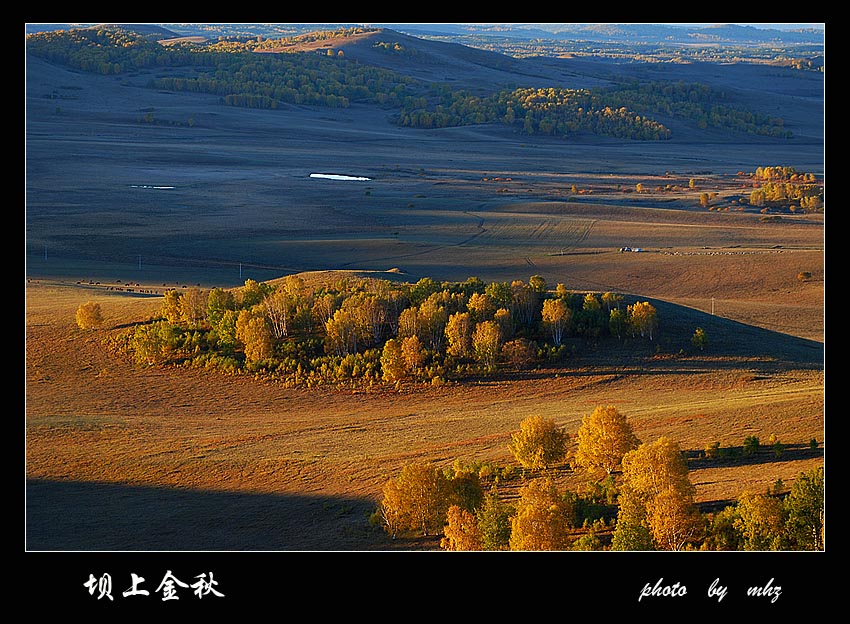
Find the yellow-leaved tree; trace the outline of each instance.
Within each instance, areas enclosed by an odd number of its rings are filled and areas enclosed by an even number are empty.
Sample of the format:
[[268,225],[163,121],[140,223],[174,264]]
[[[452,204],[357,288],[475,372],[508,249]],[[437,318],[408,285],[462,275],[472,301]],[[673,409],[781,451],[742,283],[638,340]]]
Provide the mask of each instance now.
[[627,308],[629,322],[632,329],[633,333],[638,333],[643,337],[648,337],[652,340],[654,331],[658,326],[657,309],[648,302],[637,302]]
[[499,323],[494,320],[480,322],[475,327],[472,337],[472,347],[476,359],[486,372],[493,372],[496,370],[498,357],[501,350],[502,338],[502,333]]
[[407,370],[404,356],[401,341],[391,337],[384,345],[381,357],[381,366],[383,379],[388,382],[396,383],[404,379],[407,375]]
[[431,464],[407,464],[397,476],[386,483],[383,489],[383,498],[379,508],[385,529],[394,539],[399,531],[418,531],[424,535],[437,534],[444,528],[449,501],[449,483],[443,472]]
[[667,437],[662,437],[654,443],[645,443],[624,455],[622,460],[623,482],[620,490],[618,518],[612,541],[612,550],[682,550],[699,537],[703,528],[702,519],[694,502],[694,487],[690,481],[686,462],[678,444]]
[[534,551],[565,550],[569,548],[569,532],[573,510],[551,480],[544,478],[538,478],[531,481],[521,489],[519,501],[516,506],[516,513],[511,519],[510,550],[515,551]]
[[512,434],[509,448],[518,462],[525,468],[536,470],[548,468],[562,461],[566,454],[566,446],[569,439],[569,434],[561,428],[556,425],[553,419],[548,419],[540,415],[532,415],[520,422],[520,430]]
[[750,551],[783,550],[784,524],[783,503],[781,499],[767,494],[758,494],[746,491],[739,496],[736,508],[738,516],[733,524],[743,537],[743,549]]
[[445,330],[448,343],[446,351],[448,355],[464,358],[468,356],[472,353],[472,342],[473,322],[472,317],[469,312],[458,312],[449,316]]
[[544,326],[548,328],[551,334],[554,346],[560,346],[562,342],[564,332],[566,331],[571,321],[571,310],[563,299],[548,299],[543,302],[541,315]]
[[613,405],[598,405],[590,415],[585,415],[577,432],[577,448],[574,459],[575,466],[586,470],[592,474],[602,472],[610,474],[620,468],[623,456],[639,446],[640,441],[634,433],[626,417]]
[[243,344],[246,360],[250,362],[257,362],[271,357],[273,351],[272,334],[262,310],[257,307],[250,310],[240,310],[236,324],[236,338]]
[[447,522],[444,532],[444,536],[441,540],[441,546],[444,550],[457,551],[478,551],[483,550],[481,534],[476,516],[469,511],[457,505],[450,505],[447,514]]

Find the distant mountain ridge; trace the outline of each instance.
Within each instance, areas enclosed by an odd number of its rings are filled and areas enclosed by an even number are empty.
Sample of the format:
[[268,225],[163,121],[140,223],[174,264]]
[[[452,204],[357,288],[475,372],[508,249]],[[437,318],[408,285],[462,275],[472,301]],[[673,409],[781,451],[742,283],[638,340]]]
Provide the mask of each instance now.
[[716,43],[824,43],[824,29],[805,29],[783,30],[772,28],[758,28],[748,25],[724,24],[700,27],[667,25],[663,24],[598,23],[591,24],[380,24],[384,26],[405,32],[436,35],[467,35],[474,34],[534,38],[571,39],[606,42],[650,42],[673,44]]
[[[524,38],[567,39],[607,42],[631,42],[677,44],[721,43],[734,44],[760,44],[773,42],[787,44],[824,44],[825,29],[814,28],[784,29],[755,27],[750,25],[722,24],[707,26],[685,26],[645,23],[545,24],[455,23],[370,23],[364,25],[380,28],[387,28],[411,34],[443,37],[473,35]],[[277,37],[289,34],[365,24],[342,23],[288,24],[243,24],[150,23],[146,24],[111,24],[136,31],[142,34],[167,38],[191,35],[203,35],[208,37],[252,34],[267,37]],[[66,23],[26,24],[26,33],[96,26],[96,24]]]

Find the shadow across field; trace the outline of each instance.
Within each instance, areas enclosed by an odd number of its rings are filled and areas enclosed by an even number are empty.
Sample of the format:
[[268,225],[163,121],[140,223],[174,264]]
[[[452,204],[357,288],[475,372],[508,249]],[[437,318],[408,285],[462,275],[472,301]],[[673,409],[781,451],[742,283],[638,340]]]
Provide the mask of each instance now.
[[756,451],[749,453],[744,452],[743,447],[726,447],[718,449],[718,457],[707,457],[704,451],[690,450],[685,452],[688,461],[689,469],[694,470],[702,468],[707,468],[731,466],[746,466],[776,462],[800,461],[819,457],[823,455],[823,448],[813,448],[805,444],[781,444],[778,448],[762,442]]
[[[656,308],[660,320],[661,330],[656,342],[666,351],[681,349],[686,352],[704,354],[707,358],[726,357],[743,357],[754,360],[776,361],[807,367],[820,368],[824,366],[824,342],[802,338],[729,319],[684,306],[656,299],[641,297]],[[708,335],[708,347],[703,351],[697,352],[689,341],[697,327],[701,327]],[[713,361],[712,366],[717,368],[717,363]]]
[[368,524],[368,515],[374,508],[374,502],[360,498],[220,492],[101,483],[42,480],[27,480],[26,521],[26,550],[31,551],[298,551],[371,550],[391,548],[384,533]]

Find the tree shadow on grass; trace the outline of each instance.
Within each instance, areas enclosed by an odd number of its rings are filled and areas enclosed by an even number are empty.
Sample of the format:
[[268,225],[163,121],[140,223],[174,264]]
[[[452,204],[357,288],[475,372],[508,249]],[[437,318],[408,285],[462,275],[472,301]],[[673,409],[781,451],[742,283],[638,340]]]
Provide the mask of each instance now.
[[690,470],[705,468],[728,467],[733,466],[737,467],[780,462],[799,461],[822,457],[824,452],[822,447],[812,447],[808,444],[787,444],[781,443],[777,447],[767,444],[760,444],[758,448],[752,452],[748,453],[744,451],[743,447],[722,447],[718,449],[718,455],[714,457],[708,457],[704,451],[696,450],[689,450],[685,452]]
[[388,536],[369,523],[369,514],[374,510],[375,502],[363,498],[223,492],[157,487],[144,487],[118,484],[31,479],[26,483],[26,550],[31,551],[347,551],[392,549]]

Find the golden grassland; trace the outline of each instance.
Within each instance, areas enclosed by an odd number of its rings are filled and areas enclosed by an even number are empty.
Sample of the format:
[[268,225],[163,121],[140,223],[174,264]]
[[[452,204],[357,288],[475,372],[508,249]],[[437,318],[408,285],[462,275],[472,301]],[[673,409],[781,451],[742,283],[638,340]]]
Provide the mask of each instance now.
[[[367,523],[385,484],[407,462],[490,461],[510,466],[509,437],[531,413],[550,417],[572,434],[597,404],[616,404],[645,442],[669,435],[688,453],[698,502],[708,507],[732,501],[745,490],[761,491],[824,463],[824,214],[783,214],[780,221],[764,221],[756,209],[740,210],[752,183],[736,172],[785,163],[804,171],[823,172],[822,78],[752,67],[703,64],[652,68],[686,80],[741,84],[780,110],[796,138],[781,142],[677,126],[674,140],[651,144],[584,137],[534,140],[494,126],[418,131],[391,126],[385,111],[359,106],[328,112],[295,107],[280,112],[240,110],[220,105],[218,98],[152,91],[146,74],[116,77],[81,74],[30,58],[27,76],[27,221],[25,306],[26,548],[33,550],[381,550],[437,547],[434,542],[393,540]],[[140,368],[106,351],[103,338],[157,314],[164,290],[191,285],[236,287],[247,277],[266,282],[297,272],[318,280],[336,278],[325,270],[397,280],[526,280],[535,273],[575,291],[617,292],[653,301],[660,313],[659,336],[625,350],[609,343],[584,348],[561,369],[508,372],[488,380],[401,387],[296,389],[248,376],[188,368]],[[739,446],[748,435],[778,438],[787,448],[779,458],[768,451],[747,462],[698,458],[707,445]],[[90,299],[101,304],[106,322],[100,330],[83,331],[74,324],[76,307]],[[349,173],[372,178],[364,184],[311,179],[312,172]],[[552,472],[562,488],[582,488],[582,476],[562,468]],[[708,333],[709,349],[694,354],[688,341],[698,325]],[[710,208],[700,207],[700,192],[718,192]],[[643,253],[618,253],[622,246],[642,247]],[[157,124],[138,121],[153,109]],[[522,482],[505,483],[506,496]]]

